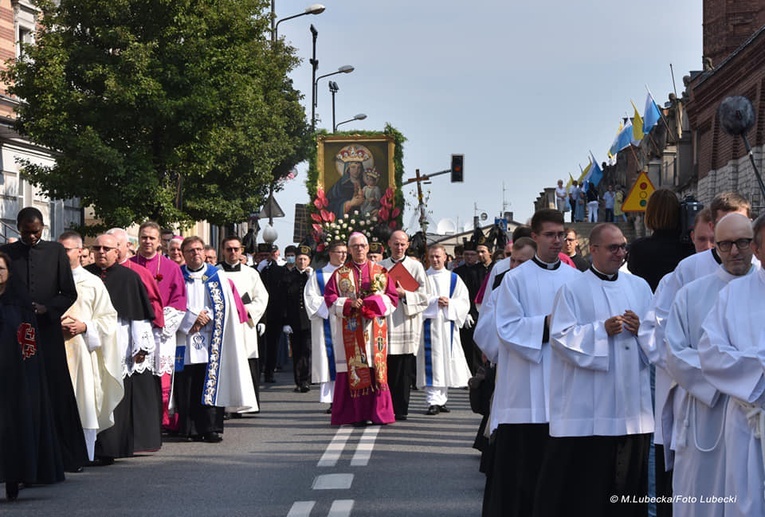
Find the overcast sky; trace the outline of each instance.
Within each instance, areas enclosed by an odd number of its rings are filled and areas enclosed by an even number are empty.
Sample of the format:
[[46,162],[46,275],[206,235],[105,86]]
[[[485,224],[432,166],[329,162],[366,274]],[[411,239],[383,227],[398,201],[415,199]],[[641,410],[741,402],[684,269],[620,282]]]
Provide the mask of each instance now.
[[[541,190],[585,166],[590,149],[601,163],[614,138],[621,117],[632,116],[631,99],[642,114],[647,84],[661,107],[673,89],[671,63],[678,95],[683,90],[683,76],[702,67],[702,2],[687,0],[645,0],[641,2],[537,0],[532,2],[431,0],[322,0],[327,9],[321,15],[300,17],[280,24],[279,35],[296,48],[304,63],[292,74],[295,87],[304,93],[304,105],[310,119],[311,81],[311,23],[317,28],[318,76],[352,64],[356,71],[321,80],[318,86],[318,128],[332,128],[330,80],[336,81],[341,90],[336,94],[336,121],[348,120],[358,113],[367,113],[368,119],[343,125],[341,129],[382,130],[388,122],[408,139],[404,146],[404,178],[412,177],[418,167],[423,174],[448,169],[452,152],[465,154],[465,184],[451,184],[447,174],[436,178],[427,187],[429,216],[436,222],[447,218],[462,226],[473,221],[474,207],[492,217],[501,213],[503,200],[521,223],[533,214],[533,202]],[[305,184],[307,164],[298,165],[298,177],[275,197],[288,216],[274,221],[282,247],[291,241],[295,203],[309,202]],[[277,19],[303,12],[311,1],[276,0]],[[405,199],[414,206],[414,186],[405,186]],[[404,215],[405,227],[412,223],[411,207]]]

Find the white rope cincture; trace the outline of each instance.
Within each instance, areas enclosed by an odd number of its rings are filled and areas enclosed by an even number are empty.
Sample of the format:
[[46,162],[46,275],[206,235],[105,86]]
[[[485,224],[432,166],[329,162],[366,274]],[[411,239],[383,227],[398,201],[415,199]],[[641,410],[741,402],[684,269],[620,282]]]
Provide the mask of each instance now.
[[[761,408],[752,404],[736,399],[736,401],[745,412],[746,417],[750,425],[753,429],[755,438],[760,440],[761,464],[765,470],[765,447],[763,447],[763,443],[762,434],[765,429],[765,411]],[[765,481],[763,484],[763,499],[765,499]]]

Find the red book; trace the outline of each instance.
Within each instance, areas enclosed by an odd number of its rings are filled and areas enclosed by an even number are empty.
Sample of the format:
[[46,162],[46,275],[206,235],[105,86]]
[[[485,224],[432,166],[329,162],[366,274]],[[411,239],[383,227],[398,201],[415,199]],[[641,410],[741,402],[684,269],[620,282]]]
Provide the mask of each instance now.
[[402,264],[401,262],[396,262],[388,272],[389,281],[396,287],[396,281],[405,291],[413,292],[420,288],[420,284]]

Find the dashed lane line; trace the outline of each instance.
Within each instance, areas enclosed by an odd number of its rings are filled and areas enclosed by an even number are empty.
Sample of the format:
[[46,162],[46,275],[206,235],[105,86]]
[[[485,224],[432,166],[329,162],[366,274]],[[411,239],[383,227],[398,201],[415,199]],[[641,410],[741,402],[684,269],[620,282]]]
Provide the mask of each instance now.
[[353,430],[353,427],[340,427],[325,451],[322,457],[318,463],[318,467],[334,467],[337,463]]
[[297,501],[293,503],[293,504],[288,514],[287,513],[287,517],[309,517],[311,511],[315,505],[315,501]]
[[327,517],[349,517],[354,504],[354,500],[335,500],[332,504],[329,512]]
[[352,466],[366,466],[369,462],[376,438],[380,430],[380,426],[371,426],[366,428],[358,444],[355,452],[350,464]]
[[312,486],[312,490],[323,490],[350,489],[355,474],[339,473],[337,474],[326,474],[315,477]]

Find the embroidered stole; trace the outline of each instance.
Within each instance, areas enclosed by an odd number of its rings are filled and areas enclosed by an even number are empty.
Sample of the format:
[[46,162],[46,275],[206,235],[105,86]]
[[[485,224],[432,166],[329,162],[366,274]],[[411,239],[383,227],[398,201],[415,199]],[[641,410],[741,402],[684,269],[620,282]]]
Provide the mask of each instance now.
[[[330,380],[334,381],[336,377],[336,371],[334,353],[334,349],[332,340],[332,336],[329,317],[328,319],[323,319],[323,325],[325,340],[325,348],[328,361]],[[317,281],[320,293],[323,297],[325,289],[325,282],[323,270],[317,268],[316,273]]]
[[[220,368],[220,360],[223,343],[222,339],[226,312],[226,303],[221,287],[221,281],[218,275],[218,268],[206,264],[206,269],[202,279],[211,302],[212,309],[211,322],[213,326],[208,352],[208,361],[202,395],[202,404],[208,406],[215,406],[216,402]],[[176,357],[176,371],[182,371],[185,357],[185,345],[177,346]],[[190,277],[188,269],[185,265],[182,270],[185,282],[192,282],[195,280]]]
[[[375,374],[375,383],[373,383],[369,366],[367,362],[366,343],[369,337],[365,332],[365,322],[360,310],[354,309],[350,315],[342,318],[342,326],[343,344],[345,349],[349,384],[352,398],[367,394],[376,388],[382,391],[388,390],[387,377],[387,325],[385,317],[372,317],[372,324],[373,362]],[[364,267],[370,269],[369,285],[365,285],[363,279],[363,268],[360,272],[360,278],[361,286],[356,286],[356,281],[351,267],[344,265],[336,270],[336,281],[340,296],[355,299],[362,293],[370,290],[375,278],[384,277],[385,270],[381,265],[367,263]],[[384,281],[381,290],[386,290]]]
[[[424,344],[425,370],[426,386],[433,386],[433,371],[432,348],[432,319],[425,319],[424,324]],[[452,298],[454,290],[456,286],[458,274],[451,272],[450,282],[449,297]],[[451,350],[453,346],[454,322],[450,320],[450,329],[449,344]]]

